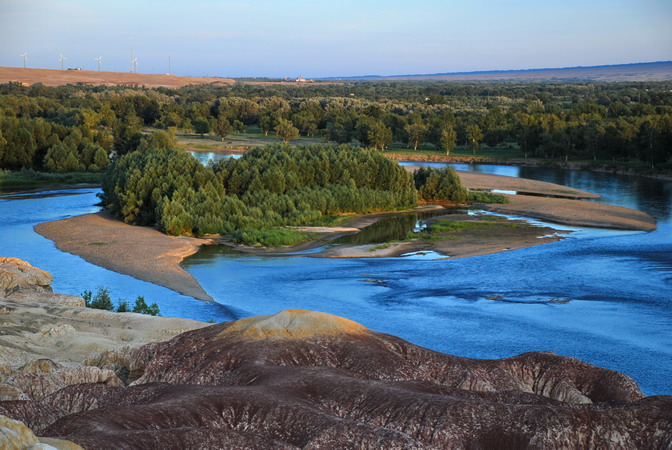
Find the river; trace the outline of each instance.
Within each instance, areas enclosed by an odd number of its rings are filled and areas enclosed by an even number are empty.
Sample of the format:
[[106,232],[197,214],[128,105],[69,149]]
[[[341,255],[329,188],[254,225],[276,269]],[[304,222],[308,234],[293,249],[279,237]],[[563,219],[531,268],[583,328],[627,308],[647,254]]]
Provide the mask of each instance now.
[[[273,313],[286,308],[314,309],[347,317],[377,331],[392,334],[435,350],[473,358],[502,358],[533,350],[552,351],[626,373],[635,379],[646,394],[672,394],[672,182],[653,179],[597,173],[503,166],[469,166],[460,168],[549,181],[602,194],[600,201],[640,209],[654,216],[659,222],[659,229],[651,233],[580,229],[560,242],[513,251],[470,258],[438,261],[425,258],[347,259],[318,259],[307,256],[285,257],[265,257],[233,254],[210,247],[185,260],[184,266],[219,303],[227,305],[237,317]],[[55,249],[52,243],[31,231],[36,223],[96,211],[96,189],[83,189],[0,199],[3,235],[0,255],[16,256],[53,273],[55,291],[76,294],[101,284],[110,287],[114,298],[132,299],[139,294],[159,303],[163,315],[218,321],[230,319],[222,308],[186,297],[169,290],[103,269]],[[501,296],[501,300],[486,300],[491,296]]]

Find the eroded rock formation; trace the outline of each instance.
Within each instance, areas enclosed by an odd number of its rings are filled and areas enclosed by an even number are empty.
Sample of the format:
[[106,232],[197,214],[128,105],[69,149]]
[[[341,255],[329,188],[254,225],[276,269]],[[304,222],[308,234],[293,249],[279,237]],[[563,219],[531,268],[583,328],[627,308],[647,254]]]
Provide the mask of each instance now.
[[499,360],[473,360],[433,352],[389,335],[376,333],[346,319],[315,312],[288,310],[281,313],[219,324],[188,332],[166,342],[150,344],[123,354],[110,353],[87,361],[126,376],[127,387],[91,382],[67,386],[57,391],[24,392],[29,399],[0,402],[0,413],[20,420],[42,435],[71,440],[87,448],[476,448],[672,448],[672,397],[644,397],[633,380],[622,374],[549,353],[530,353]]
[[52,293],[51,284],[54,278],[47,272],[35,267],[24,261],[17,258],[9,257],[0,257],[0,299],[6,299],[13,302],[21,302],[25,301],[54,303],[72,306],[84,306],[84,301],[82,298],[70,295]]
[[5,450],[48,450],[52,449],[65,450],[83,450],[81,446],[67,441],[46,438],[40,439],[27,427],[22,422],[0,415],[0,449]]

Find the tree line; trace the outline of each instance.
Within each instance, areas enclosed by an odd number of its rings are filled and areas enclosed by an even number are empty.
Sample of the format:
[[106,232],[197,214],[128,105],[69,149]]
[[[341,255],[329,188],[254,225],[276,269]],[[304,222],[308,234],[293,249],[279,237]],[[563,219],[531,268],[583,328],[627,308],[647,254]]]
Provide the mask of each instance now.
[[434,150],[449,154],[459,144],[477,154],[482,146],[519,148],[521,157],[552,158],[574,160],[642,161],[654,168],[672,168],[672,83],[578,83],[548,84],[534,83],[358,82],[329,85],[317,83],[310,86],[193,86],[180,89],[70,86],[51,88],[38,85],[24,87],[11,83],[0,86],[0,168],[13,170],[27,168],[49,171],[103,170],[110,160],[148,145],[144,128],[164,129],[170,134],[178,131],[215,134],[223,138],[232,133],[241,133],[254,125],[267,135],[276,135],[287,142],[299,136],[318,136],[326,143],[356,144],[386,151],[392,144]]

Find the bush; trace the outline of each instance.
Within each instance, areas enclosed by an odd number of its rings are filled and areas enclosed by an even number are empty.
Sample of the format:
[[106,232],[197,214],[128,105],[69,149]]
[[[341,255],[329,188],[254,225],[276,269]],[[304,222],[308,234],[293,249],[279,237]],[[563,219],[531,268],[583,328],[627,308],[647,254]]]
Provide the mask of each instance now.
[[439,169],[431,168],[421,168],[415,171],[413,175],[416,188],[421,199],[428,201],[450,201],[456,203],[463,203],[467,201],[469,197],[468,191],[462,184],[460,179],[455,170],[449,167]]
[[289,229],[273,228],[264,230],[254,229],[243,229],[235,231],[232,235],[232,238],[235,242],[251,246],[257,246],[276,247],[292,245],[308,240],[311,236],[305,232]]
[[99,286],[95,296],[93,296],[92,291],[85,290],[81,296],[85,301],[85,306],[96,309],[100,309],[110,311],[114,310],[114,306],[111,300],[109,289],[102,286]]
[[91,290],[86,290],[80,295],[85,301],[85,306],[96,309],[100,309],[110,311],[115,311],[120,313],[127,312],[132,312],[156,316],[160,315],[160,310],[158,305],[155,302],[148,306],[143,296],[138,296],[132,310],[131,310],[127,301],[120,299],[116,309],[116,311],[111,300],[109,289],[99,285],[95,297]]
[[154,316],[159,316],[159,307],[156,303],[152,303],[152,304],[148,306],[143,296],[138,296],[134,305],[132,312],[137,313],[146,314]]
[[117,307],[116,312],[120,312],[121,313],[130,311],[128,302],[123,300],[120,300]]
[[469,203],[476,203],[499,204],[506,204],[510,202],[507,197],[503,195],[489,192],[485,192],[469,191]]

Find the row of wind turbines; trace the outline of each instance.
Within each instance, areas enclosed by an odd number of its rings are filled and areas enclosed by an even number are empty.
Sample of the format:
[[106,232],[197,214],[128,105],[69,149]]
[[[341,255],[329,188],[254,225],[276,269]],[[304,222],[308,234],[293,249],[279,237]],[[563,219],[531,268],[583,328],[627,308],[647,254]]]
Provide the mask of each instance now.
[[[131,50],[131,73],[137,73],[137,64],[138,58],[133,56],[133,50]],[[23,68],[27,67],[28,56],[28,52],[25,52],[19,55],[23,58]],[[97,62],[97,68],[100,73],[103,57],[101,56],[93,59]],[[61,53],[59,58],[61,70],[64,70],[64,62],[67,58]],[[169,60],[169,74],[170,72],[170,56],[168,56]]]

